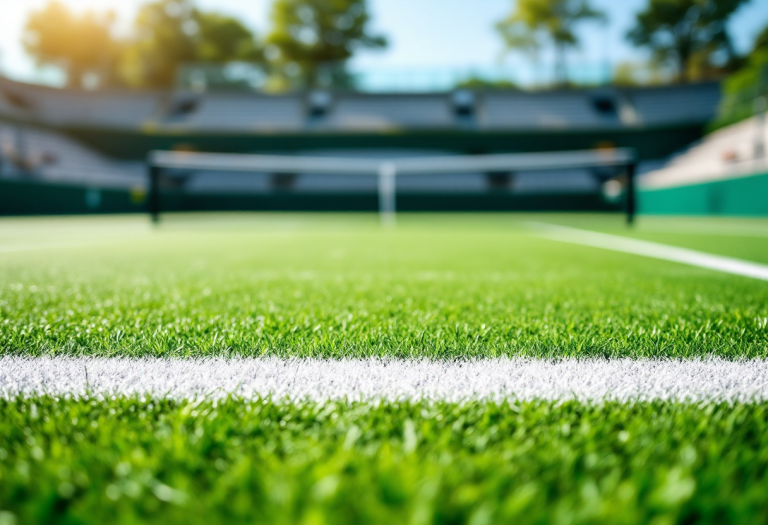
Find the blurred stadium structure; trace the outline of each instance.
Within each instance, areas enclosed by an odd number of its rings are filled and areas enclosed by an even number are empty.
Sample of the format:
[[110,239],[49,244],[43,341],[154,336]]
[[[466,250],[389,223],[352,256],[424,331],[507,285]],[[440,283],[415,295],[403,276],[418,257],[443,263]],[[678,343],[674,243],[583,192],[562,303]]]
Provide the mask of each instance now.
[[[397,200],[402,210],[618,210],[631,201],[632,173],[639,175],[641,213],[768,213],[765,167],[765,118],[768,89],[768,26],[756,36],[751,51],[735,50],[730,24],[746,0],[715,0],[704,14],[697,0],[681,0],[673,7],[654,0],[637,9],[624,37],[649,58],[612,64],[607,51],[576,64],[570,57],[589,27],[607,37],[608,13],[585,0],[516,0],[492,28],[507,52],[526,57],[529,67],[481,66],[462,70],[423,67],[416,70],[360,69],[353,59],[360,50],[385,50],[389,37],[371,25],[373,18],[367,0],[272,0],[267,31],[257,34],[239,18],[198,6],[194,0],[137,1],[133,25],[119,25],[114,11],[79,10],[57,0],[29,10],[19,41],[39,69],[53,70],[66,87],[54,88],[0,77],[0,214],[142,212],[148,207],[148,156],[155,151],[245,154],[323,158],[329,165],[348,166],[350,159],[373,165],[412,165],[415,159],[475,156],[474,170],[440,174],[412,173],[397,185]],[[167,210],[376,210],[379,182],[375,173],[360,176],[315,170],[261,171],[247,173],[213,169],[169,169],[159,189]],[[480,158],[493,154],[631,150],[633,165],[560,168],[543,173],[511,167],[482,171]]]
[[765,153],[765,146],[768,142],[768,127],[765,122],[765,110],[759,115],[716,131],[678,155],[674,156],[664,168],[647,173],[643,180],[645,208],[656,213],[673,214],[700,214],[763,215],[768,214],[768,159]]
[[[249,91],[176,89],[168,91],[90,91],[36,86],[0,79],[0,136],[4,198],[0,198],[0,213],[137,212],[146,207],[146,155],[153,150],[259,153],[375,158],[576,150],[627,147],[637,151],[640,174],[660,166],[668,156],[700,138],[715,115],[721,97],[718,83],[626,88],[610,87],[558,89],[535,92],[515,90],[459,90],[431,93],[370,93],[334,91],[308,91],[273,96]],[[614,171],[581,169],[549,173],[471,173],[411,179],[398,187],[410,209],[551,210],[620,210],[622,174]],[[186,191],[209,197],[204,205],[198,197],[195,209],[376,209],[376,176],[351,179],[342,175],[195,172],[176,180]],[[174,209],[189,209],[182,201]]]

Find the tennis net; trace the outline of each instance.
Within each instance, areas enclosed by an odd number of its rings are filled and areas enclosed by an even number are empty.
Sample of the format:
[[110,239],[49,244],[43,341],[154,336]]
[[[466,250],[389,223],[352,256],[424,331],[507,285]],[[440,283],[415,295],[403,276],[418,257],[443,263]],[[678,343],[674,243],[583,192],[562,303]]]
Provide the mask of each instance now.
[[553,172],[565,170],[591,170],[612,181],[621,181],[621,192],[628,223],[632,223],[635,215],[635,176],[636,157],[631,149],[602,149],[596,150],[553,152],[421,157],[365,158],[212,153],[155,151],[150,154],[148,160],[150,183],[150,212],[154,221],[158,221],[163,210],[161,194],[165,181],[172,180],[178,188],[193,172],[270,174],[278,185],[289,186],[298,173],[331,177],[376,177],[379,213],[384,224],[393,224],[397,208],[398,183],[412,178],[428,176],[437,178],[470,173],[484,174],[490,181],[507,180],[512,174],[524,172]]

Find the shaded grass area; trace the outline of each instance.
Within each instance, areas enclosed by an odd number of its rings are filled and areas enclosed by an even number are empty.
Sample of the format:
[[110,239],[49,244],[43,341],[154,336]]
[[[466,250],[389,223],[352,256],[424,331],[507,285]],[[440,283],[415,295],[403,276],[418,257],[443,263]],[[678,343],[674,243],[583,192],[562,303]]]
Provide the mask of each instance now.
[[414,403],[373,405],[340,403],[277,403],[270,401],[177,402],[147,399],[99,399],[63,400],[46,398],[0,400],[0,517],[7,523],[525,523],[759,523],[768,520],[768,404],[707,405],[698,406],[658,402],[651,403],[586,405],[577,403],[470,404]]
[[[0,311],[0,352],[6,355],[194,356],[213,355],[457,357],[517,355],[540,357],[577,356],[688,356],[765,357],[768,352],[768,283],[667,262],[535,238],[526,232],[524,219],[513,216],[455,216],[401,217],[396,230],[382,230],[373,216],[289,216],[195,217],[168,222],[156,231],[133,219],[21,220],[0,223]],[[550,222],[614,231],[621,226],[621,217],[555,216]],[[708,242],[728,252],[734,245],[768,241],[752,237],[730,237],[719,245],[715,235]]]

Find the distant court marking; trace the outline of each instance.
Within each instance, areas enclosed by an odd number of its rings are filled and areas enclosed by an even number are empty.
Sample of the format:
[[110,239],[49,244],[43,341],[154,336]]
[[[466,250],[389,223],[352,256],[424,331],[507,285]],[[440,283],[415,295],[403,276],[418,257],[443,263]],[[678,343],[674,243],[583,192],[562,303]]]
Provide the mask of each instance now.
[[[8,253],[24,251],[49,249],[64,248],[78,248],[92,246],[96,246],[102,243],[92,242],[52,242],[48,243],[29,244],[7,245],[0,245],[0,253]],[[106,242],[115,242],[112,240],[106,240]]]
[[55,241],[35,243],[23,243],[15,244],[11,241],[4,244],[0,243],[0,253],[7,253],[36,250],[55,249],[78,248],[96,247],[118,243],[120,243],[139,238],[137,235],[126,235],[117,237],[113,235],[111,236],[93,236],[88,239],[65,241]]
[[419,401],[424,400],[455,402],[482,400],[493,402],[539,400],[555,401],[576,400],[587,402],[615,401],[626,402],[658,400],[680,402],[739,402],[768,401],[768,361],[759,359],[730,361],[718,358],[694,359],[578,359],[544,360],[525,358],[511,358],[464,360],[405,360],[381,358],[332,360],[318,359],[248,358],[163,359],[159,358],[1,357],[0,362],[0,398],[31,397],[48,394],[55,397],[108,396],[147,396],[176,399],[222,398],[230,395],[246,399],[270,396],[279,400]]
[[540,223],[530,223],[535,227],[538,236],[557,241],[599,248],[638,255],[685,264],[761,280],[768,281],[768,265],[761,264],[723,256],[715,255],[684,248],[677,247],[620,236],[556,225]]

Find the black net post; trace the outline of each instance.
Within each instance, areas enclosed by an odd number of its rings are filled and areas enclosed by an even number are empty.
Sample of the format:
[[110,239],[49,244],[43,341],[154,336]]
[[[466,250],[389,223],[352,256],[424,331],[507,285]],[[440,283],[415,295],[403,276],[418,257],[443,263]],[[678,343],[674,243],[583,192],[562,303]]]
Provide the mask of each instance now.
[[149,210],[152,222],[158,225],[160,218],[160,170],[162,169],[157,166],[150,160],[148,164],[149,178]]
[[636,165],[636,161],[632,160],[626,167],[627,184],[626,193],[626,200],[625,204],[626,208],[626,217],[627,225],[631,227],[634,223],[636,214],[636,183],[635,179]]

